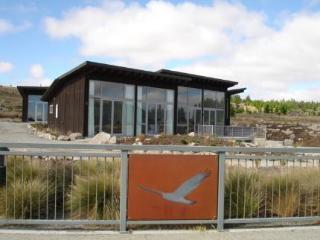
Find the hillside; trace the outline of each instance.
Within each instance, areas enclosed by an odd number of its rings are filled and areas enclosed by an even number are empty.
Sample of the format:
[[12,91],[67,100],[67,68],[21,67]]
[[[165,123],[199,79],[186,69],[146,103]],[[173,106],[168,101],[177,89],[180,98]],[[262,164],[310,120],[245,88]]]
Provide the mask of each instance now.
[[2,86],[0,86],[0,118],[5,118],[16,119],[21,117],[22,105],[22,99],[16,87]]

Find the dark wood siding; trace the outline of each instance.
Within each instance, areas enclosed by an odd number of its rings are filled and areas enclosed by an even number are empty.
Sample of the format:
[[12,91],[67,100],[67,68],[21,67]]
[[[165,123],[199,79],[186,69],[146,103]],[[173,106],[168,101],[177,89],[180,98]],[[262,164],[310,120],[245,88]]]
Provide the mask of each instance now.
[[22,120],[23,122],[27,122],[28,112],[28,95],[26,95],[22,97]]
[[[72,132],[79,132],[85,135],[84,128],[84,112],[85,104],[84,106],[85,92],[85,74],[79,74],[71,77],[64,84],[56,94],[49,102],[49,109],[51,104],[53,107],[53,113],[48,115],[48,123],[49,127],[55,131],[60,134],[68,134]],[[56,118],[56,106],[58,103],[58,118]]]

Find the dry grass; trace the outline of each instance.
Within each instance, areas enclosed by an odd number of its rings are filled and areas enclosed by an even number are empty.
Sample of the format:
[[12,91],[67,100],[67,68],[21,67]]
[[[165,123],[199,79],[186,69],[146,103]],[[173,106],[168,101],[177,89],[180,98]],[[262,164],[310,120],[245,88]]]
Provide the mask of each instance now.
[[17,88],[14,87],[0,86],[0,118],[19,118],[21,117],[22,105],[22,99],[17,89]]

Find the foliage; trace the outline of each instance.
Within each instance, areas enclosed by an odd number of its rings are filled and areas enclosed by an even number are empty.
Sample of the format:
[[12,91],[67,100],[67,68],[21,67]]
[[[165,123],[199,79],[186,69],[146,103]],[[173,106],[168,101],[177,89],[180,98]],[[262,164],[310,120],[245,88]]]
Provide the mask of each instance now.
[[250,113],[254,112],[263,113],[267,113],[284,114],[282,115],[291,114],[304,114],[302,115],[320,116],[320,102],[315,102],[297,101],[292,99],[290,100],[253,100],[248,96],[243,99],[238,95],[234,95],[231,99],[231,115],[237,113],[245,113],[243,112]]

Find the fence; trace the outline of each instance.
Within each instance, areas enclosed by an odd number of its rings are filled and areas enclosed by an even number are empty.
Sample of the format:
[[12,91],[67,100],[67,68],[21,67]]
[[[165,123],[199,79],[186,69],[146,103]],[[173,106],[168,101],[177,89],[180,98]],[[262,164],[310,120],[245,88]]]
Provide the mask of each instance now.
[[[6,178],[5,185],[0,187],[0,224],[89,224],[120,225],[120,232],[126,232],[128,225],[167,224],[217,224],[217,229],[222,230],[225,224],[306,221],[320,221],[320,148],[246,148],[183,146],[155,146],[70,144],[44,144],[2,143],[0,147],[8,147],[11,151],[0,151],[0,155],[5,155]],[[211,220],[127,221],[128,153],[139,151],[163,154],[170,152],[182,152],[198,154],[219,153],[218,217]]]
[[254,138],[266,138],[266,128],[262,127],[256,127],[258,128],[253,127],[235,126],[229,126],[209,125],[198,125],[198,134],[203,136],[204,135],[215,136],[221,138],[233,138],[238,139],[251,140]]

